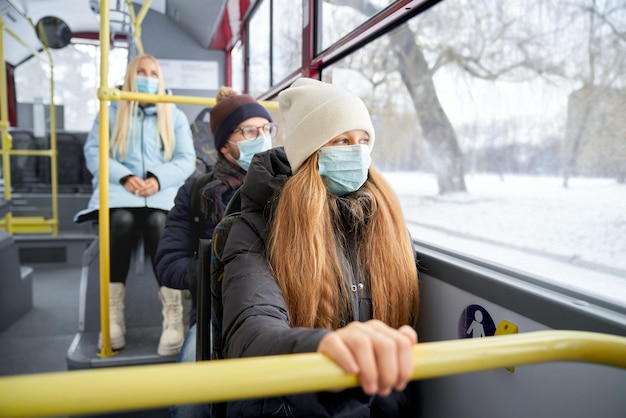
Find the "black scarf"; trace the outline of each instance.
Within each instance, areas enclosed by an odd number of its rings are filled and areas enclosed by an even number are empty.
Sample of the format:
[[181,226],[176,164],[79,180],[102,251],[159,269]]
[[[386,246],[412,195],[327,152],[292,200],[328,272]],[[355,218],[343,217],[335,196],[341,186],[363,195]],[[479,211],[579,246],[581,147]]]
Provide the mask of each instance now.
[[239,188],[245,179],[246,172],[240,167],[220,157],[215,164],[213,180],[207,183],[201,190],[201,210],[206,217],[210,219],[216,224],[221,220],[228,202],[224,202],[223,195],[229,191],[233,191]]

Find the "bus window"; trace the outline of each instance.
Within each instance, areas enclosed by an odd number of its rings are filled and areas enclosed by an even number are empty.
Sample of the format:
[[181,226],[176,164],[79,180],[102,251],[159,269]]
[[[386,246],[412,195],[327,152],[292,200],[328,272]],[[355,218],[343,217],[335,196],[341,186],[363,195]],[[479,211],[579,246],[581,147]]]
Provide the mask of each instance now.
[[[615,27],[623,26],[624,8],[615,7],[617,2],[582,3],[565,1],[509,2],[483,2],[479,8],[461,0],[451,0],[439,4],[322,71],[323,80],[344,85],[364,98],[373,116],[379,144],[374,151],[373,161],[387,174],[402,200],[413,238],[479,259],[520,270],[563,287],[578,289],[622,305],[626,299],[626,244],[625,191],[626,169],[626,125],[621,117],[626,109],[626,62],[624,58],[624,41]],[[346,19],[339,8],[327,13],[325,25],[338,26]]]
[[251,95],[256,96],[266,91],[291,73],[295,72],[301,66],[302,34],[302,2],[273,2],[271,9],[270,2],[266,1],[261,3],[255,11],[248,26],[249,58],[249,89]]
[[[380,11],[394,2],[386,0],[374,0],[366,2],[343,2],[339,1],[329,2],[319,2],[321,10],[321,41],[318,47],[318,52],[322,51],[335,43],[342,37],[346,35]],[[337,16],[342,16],[341,20],[337,20]]]
[[[293,51],[302,51],[302,5],[297,2],[274,2],[272,24],[272,29],[271,33],[273,37],[272,44],[272,85],[283,79],[289,74],[301,67],[301,54],[294,54]],[[288,22],[290,24],[282,24]]]
[[[64,48],[50,50],[54,66],[55,86],[55,104],[63,109],[63,123],[56,129],[86,132],[90,130],[99,107],[97,92],[99,85],[99,62],[100,52],[98,46],[83,44],[70,44]],[[42,54],[42,59],[32,58],[17,67],[15,71],[16,95],[21,108],[25,113],[31,108],[30,104],[37,102],[40,98],[45,104],[50,102],[50,66],[46,55]],[[127,61],[128,49],[119,47],[111,50],[109,76],[109,86],[113,87],[122,83]],[[32,119],[20,114],[18,110],[18,127],[25,128],[31,128]]]
[[267,90],[271,87],[271,63],[269,47],[271,45],[270,40],[271,25],[270,22],[270,2],[264,1],[256,9],[249,23],[247,36],[248,40],[249,67],[248,72],[249,94],[255,97]]
[[244,73],[245,69],[244,62],[244,54],[245,56],[244,46],[242,42],[238,41],[235,45],[231,52],[232,72],[232,85],[235,91],[240,92],[245,91],[244,84]]

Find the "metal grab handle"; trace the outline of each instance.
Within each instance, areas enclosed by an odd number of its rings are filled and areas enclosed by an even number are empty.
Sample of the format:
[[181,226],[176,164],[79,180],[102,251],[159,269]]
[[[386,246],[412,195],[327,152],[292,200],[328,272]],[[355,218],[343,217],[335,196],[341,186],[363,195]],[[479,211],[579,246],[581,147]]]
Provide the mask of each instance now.
[[[201,403],[319,391],[358,386],[358,376],[346,374],[331,360],[317,353],[299,354],[201,362],[86,370],[5,377],[0,378],[0,417],[53,416],[111,412],[163,407],[176,404]],[[558,361],[589,362],[626,369],[626,337],[598,333],[575,331],[539,331],[493,337],[420,343],[413,347],[414,368],[412,376],[414,380],[520,365]],[[171,382],[176,382],[177,390],[172,390]]]

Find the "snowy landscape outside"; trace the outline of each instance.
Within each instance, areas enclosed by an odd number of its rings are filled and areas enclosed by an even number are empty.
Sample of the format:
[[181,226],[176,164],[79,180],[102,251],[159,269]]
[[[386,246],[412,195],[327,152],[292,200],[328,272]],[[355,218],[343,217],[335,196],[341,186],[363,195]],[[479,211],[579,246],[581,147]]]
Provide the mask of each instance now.
[[437,195],[436,176],[414,172],[385,172],[385,176],[394,187],[402,203],[406,220],[409,225],[413,239],[426,242],[498,264],[508,266],[566,287],[593,294],[620,304],[626,304],[626,186],[611,179],[573,178],[567,188],[562,187],[562,178],[505,175],[501,178],[496,175],[466,175],[468,193]]

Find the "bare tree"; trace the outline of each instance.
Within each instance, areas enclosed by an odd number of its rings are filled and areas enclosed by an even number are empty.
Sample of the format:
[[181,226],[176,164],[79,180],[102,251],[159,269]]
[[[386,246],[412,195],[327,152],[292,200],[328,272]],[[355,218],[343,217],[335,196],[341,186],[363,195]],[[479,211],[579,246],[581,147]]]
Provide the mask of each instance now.
[[463,156],[459,146],[456,133],[438,98],[432,76],[432,72],[421,49],[416,45],[415,38],[409,27],[405,25],[392,35],[394,49],[399,61],[398,69],[412,100],[422,130],[422,134],[429,145],[429,156],[433,161],[437,176],[439,190],[440,194],[462,191],[466,191],[464,176]]
[[[376,60],[383,65],[387,72],[393,71],[391,65],[398,71],[411,99],[421,130],[422,136],[428,144],[431,163],[436,172],[440,194],[462,191],[467,191],[464,179],[463,156],[458,145],[456,134],[448,118],[439,101],[432,77],[433,73],[426,60],[414,34],[407,25],[403,25],[392,33],[388,40],[388,48],[382,48],[388,54],[380,53],[381,48],[377,48],[377,55]],[[342,1],[330,0],[329,3],[339,4],[351,7],[368,16],[375,14],[380,8],[368,1]],[[374,64],[369,60],[366,66],[371,68]]]
[[[566,85],[575,92],[570,96],[567,125],[564,134],[565,140],[562,148],[564,187],[577,166],[580,154],[590,140],[602,130],[588,126],[602,117],[595,115],[608,99],[626,85],[626,2],[615,0],[586,0],[503,2],[483,2],[469,6],[460,0],[444,2],[443,7],[434,9],[439,16],[445,16],[448,22],[465,22],[461,25],[450,25],[457,31],[456,41],[423,46],[427,55],[436,57],[436,66],[455,65],[474,78],[486,80],[503,80],[515,82],[540,79],[552,84]],[[436,39],[445,39],[446,29],[443,25],[424,25],[431,30],[437,30],[440,35]],[[621,170],[615,170],[619,181]],[[466,32],[465,37],[458,32]]]
[[[568,76],[580,81],[582,87],[570,95],[568,110],[568,124],[565,136],[567,144],[563,169],[563,186],[568,187],[569,179],[576,170],[581,151],[587,142],[599,133],[596,124],[598,108],[605,108],[605,104],[616,96],[615,92],[624,88],[626,65],[626,5],[609,1],[601,2],[592,0],[570,5],[570,15],[579,20],[581,26],[586,26],[586,45],[583,45],[577,72]],[[614,174],[620,183],[624,183],[624,169],[616,168]],[[623,142],[623,138],[617,138],[617,142]]]
[[[428,157],[436,171],[440,194],[465,190],[463,158],[456,132],[441,104],[433,80],[434,75],[443,67],[454,66],[475,79],[520,82],[541,78],[553,84],[562,79],[569,85],[609,85],[624,73],[624,35],[623,20],[625,5],[609,0],[602,2],[603,11],[596,6],[596,0],[504,2],[455,0],[443,2],[385,36],[385,46],[370,54],[368,61],[362,61],[359,71],[374,77],[372,69],[382,65],[386,72],[398,71],[411,99],[423,138],[428,145],[429,153]],[[372,16],[380,9],[373,2],[357,0],[346,1],[327,0],[328,3],[351,7],[366,16]],[[583,17],[590,20],[588,42],[580,35]],[[580,47],[589,44],[586,62],[581,60]],[[568,167],[575,163],[578,147],[573,146]]]

